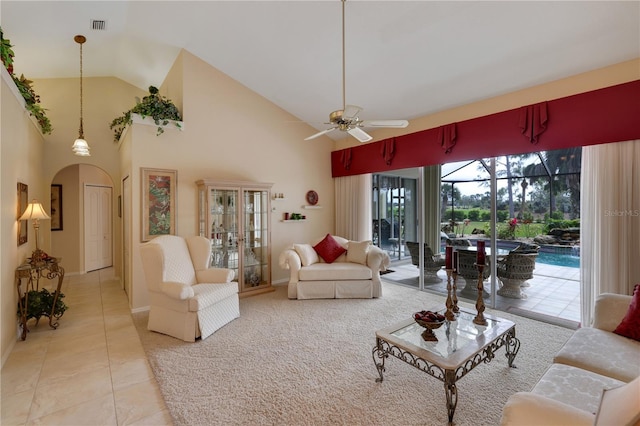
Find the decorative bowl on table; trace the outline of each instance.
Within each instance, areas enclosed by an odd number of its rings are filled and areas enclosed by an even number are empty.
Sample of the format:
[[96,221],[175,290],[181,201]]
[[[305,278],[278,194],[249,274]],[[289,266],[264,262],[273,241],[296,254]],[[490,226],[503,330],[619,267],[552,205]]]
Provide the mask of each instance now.
[[439,328],[444,323],[446,319],[444,315],[438,313],[433,311],[423,311],[414,313],[414,320],[421,326],[425,328],[425,331],[421,335],[425,341],[439,341],[435,335],[432,330]]

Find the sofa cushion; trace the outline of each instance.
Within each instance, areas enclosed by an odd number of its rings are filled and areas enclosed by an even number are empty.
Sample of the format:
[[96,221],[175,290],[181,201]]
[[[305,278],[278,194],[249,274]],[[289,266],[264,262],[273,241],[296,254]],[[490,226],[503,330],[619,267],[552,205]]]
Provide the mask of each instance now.
[[543,395],[549,398],[570,405],[595,415],[599,405],[603,389],[621,386],[624,382],[586,370],[571,366],[560,364],[552,364],[536,384],[531,392],[539,395]]
[[326,263],[318,263],[302,268],[299,272],[299,279],[302,281],[317,281],[356,280],[367,280],[372,279],[372,273],[371,269],[363,265],[347,262],[330,264]]
[[596,415],[595,426],[607,426],[611,425],[632,426],[640,424],[640,376],[628,383],[618,387],[603,390],[600,406]]
[[330,263],[334,262],[336,259],[346,251],[344,247],[339,244],[329,233],[320,242],[313,247],[317,253],[325,262]]
[[570,365],[581,368],[625,382],[629,382],[640,375],[640,363],[638,363],[638,357],[640,353],[640,342],[606,331],[589,327],[577,329],[554,357],[554,362]]
[[593,414],[544,396],[528,392],[517,392],[509,397],[504,407],[500,425],[503,426],[529,426],[536,425],[559,426],[593,426],[594,416]]
[[634,288],[633,298],[626,314],[621,322],[613,332],[620,335],[639,341],[640,341],[640,284],[636,284]]
[[367,255],[372,242],[370,241],[363,241],[359,242],[355,241],[349,241],[348,245],[347,254],[347,261],[349,262],[358,263],[363,265],[367,265]]
[[310,244],[294,244],[294,249],[300,258],[302,266],[308,266],[315,263],[319,262],[318,254]]

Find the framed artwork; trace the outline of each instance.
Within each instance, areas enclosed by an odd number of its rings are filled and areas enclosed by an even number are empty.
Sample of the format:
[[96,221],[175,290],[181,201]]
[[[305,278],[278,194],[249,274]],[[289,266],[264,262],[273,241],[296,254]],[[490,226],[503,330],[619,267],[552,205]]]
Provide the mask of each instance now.
[[170,170],[141,168],[142,196],[142,241],[148,241],[156,236],[165,235],[175,235],[177,172],[176,170]]
[[63,230],[62,190],[62,185],[58,184],[51,184],[51,206],[50,210],[51,224],[51,231],[58,231]]
[[[21,217],[28,205],[28,185],[18,182],[17,187],[17,196],[18,200],[17,207],[17,220]],[[27,221],[22,221],[18,220],[18,231],[17,246],[27,243],[28,239],[28,225]]]

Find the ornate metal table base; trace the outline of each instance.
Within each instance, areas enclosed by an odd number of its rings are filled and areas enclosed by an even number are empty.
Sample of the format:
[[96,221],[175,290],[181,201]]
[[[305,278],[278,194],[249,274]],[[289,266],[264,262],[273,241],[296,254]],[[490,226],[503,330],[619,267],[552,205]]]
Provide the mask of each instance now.
[[[29,292],[34,290],[36,291],[40,290],[40,279],[43,278],[50,280],[58,279],[56,287],[54,291],[54,296],[50,313],[43,314],[49,318],[49,325],[52,329],[56,329],[59,325],[58,321],[62,314],[56,315],[56,308],[64,276],[64,268],[59,265],[60,258],[48,258],[44,260],[38,259],[31,263],[25,263],[16,268],[15,273],[15,283],[18,294],[19,324],[21,331],[21,340],[25,340],[29,330],[27,324],[29,318],[28,313]],[[24,289],[22,287],[22,280],[26,281]],[[36,325],[40,319],[40,314],[36,319]]]
[[495,353],[500,347],[505,347],[509,367],[515,368],[513,362],[520,348],[520,342],[515,336],[515,325],[495,339],[485,347],[461,365],[454,369],[443,368],[408,351],[390,343],[383,338],[377,337],[372,353],[373,360],[379,375],[375,382],[382,382],[385,369],[385,359],[391,355],[443,382],[445,391],[447,412],[449,424],[453,424],[453,419],[457,404],[458,396],[456,382],[480,364],[489,362],[495,357]]

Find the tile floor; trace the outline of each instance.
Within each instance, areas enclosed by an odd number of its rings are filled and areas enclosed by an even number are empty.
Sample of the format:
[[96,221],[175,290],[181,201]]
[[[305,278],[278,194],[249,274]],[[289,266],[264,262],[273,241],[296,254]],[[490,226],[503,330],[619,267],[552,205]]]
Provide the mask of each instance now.
[[30,322],[30,331],[25,341],[18,341],[1,370],[1,411],[0,422],[3,426],[18,425],[171,425],[172,421],[147,360],[131,317],[126,297],[118,278],[114,278],[113,270],[110,268],[82,275],[65,277],[62,288],[68,309],[60,319],[60,326],[56,331],[49,327],[47,318],[43,318],[37,326]]
[[[577,328],[580,321],[580,275],[579,268],[566,267],[537,263],[534,273],[534,278],[528,281],[530,286],[525,289],[526,299],[515,299],[503,297],[496,295],[496,309],[573,328]],[[417,267],[411,264],[409,260],[400,260],[392,263],[390,267],[394,272],[383,275],[382,278],[386,281],[417,287]],[[425,284],[425,290],[446,295],[446,274],[444,270],[438,272],[438,276],[442,279],[441,283]],[[459,278],[457,282],[459,290],[464,287],[464,279]],[[490,300],[485,298],[486,305],[490,306]],[[475,293],[473,298],[465,301],[475,301]],[[488,284],[486,289],[490,291]]]

